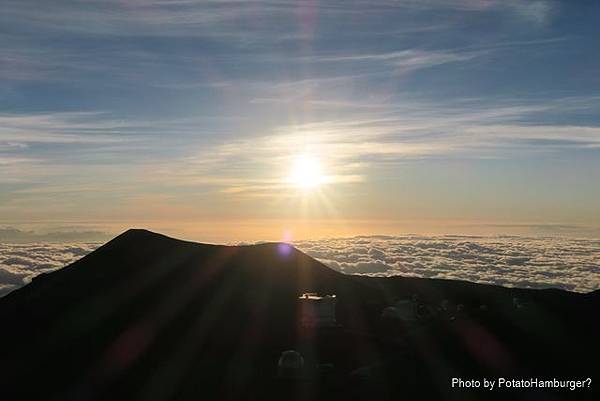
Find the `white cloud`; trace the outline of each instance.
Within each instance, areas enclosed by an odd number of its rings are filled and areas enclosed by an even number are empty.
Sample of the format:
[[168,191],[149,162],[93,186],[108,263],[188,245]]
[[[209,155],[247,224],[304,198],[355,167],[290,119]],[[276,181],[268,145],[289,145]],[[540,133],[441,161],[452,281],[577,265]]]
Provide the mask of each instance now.
[[0,297],[13,290],[22,286],[30,281],[39,274],[53,271],[63,267],[77,260],[97,248],[101,244],[97,243],[34,243],[14,244],[0,243]]
[[495,237],[451,237],[445,236],[433,237],[411,236],[387,237],[376,236],[318,240],[299,242],[295,246],[331,267],[344,273],[383,276],[397,275],[462,280],[516,287],[537,288],[552,287],[581,292],[593,291],[600,288],[600,240],[555,238]]

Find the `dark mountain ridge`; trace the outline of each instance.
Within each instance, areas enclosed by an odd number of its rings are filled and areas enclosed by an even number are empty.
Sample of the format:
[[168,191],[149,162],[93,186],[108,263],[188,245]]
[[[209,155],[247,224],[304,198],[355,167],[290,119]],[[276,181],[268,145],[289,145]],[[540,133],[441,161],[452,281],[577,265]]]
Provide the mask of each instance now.
[[[600,292],[580,294],[557,290],[515,289],[456,281],[400,277],[376,278],[340,274],[287,244],[271,243],[243,246],[208,245],[178,240],[144,230],[129,230],[76,262],[56,272],[37,277],[30,284],[0,299],[1,345],[0,383],[4,399],[110,400],[119,399],[159,400],[184,399],[397,399],[401,395],[414,399],[505,399],[508,394],[451,389],[451,377],[560,377],[583,380],[593,374],[598,355],[596,314],[600,303]],[[305,329],[299,325],[298,296],[307,292],[337,295],[336,327]],[[286,349],[298,349],[307,362],[302,377],[287,381],[277,377],[277,359]],[[589,390],[581,389],[576,392],[529,390],[509,394],[512,399],[554,399],[591,397]],[[417,322],[383,317],[382,310],[408,299],[420,308]],[[324,363],[331,371],[323,374]]]

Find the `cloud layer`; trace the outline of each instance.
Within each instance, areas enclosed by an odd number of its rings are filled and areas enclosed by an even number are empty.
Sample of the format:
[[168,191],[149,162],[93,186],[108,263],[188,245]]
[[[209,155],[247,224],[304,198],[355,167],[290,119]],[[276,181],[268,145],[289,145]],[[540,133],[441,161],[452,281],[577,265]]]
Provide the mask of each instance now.
[[[325,239],[296,242],[298,248],[321,261],[332,268],[347,274],[359,274],[375,276],[403,276],[451,279],[527,288],[557,288],[580,292],[589,292],[600,288],[600,240],[557,238],[446,236],[364,236],[349,238]],[[70,243],[0,244],[0,297],[22,286],[39,274],[56,270],[71,263],[97,248],[101,243]]]
[[600,288],[600,240],[555,238],[499,237],[495,238],[483,237],[442,236],[436,237],[409,236],[373,236],[298,242],[297,247],[331,267],[344,273],[380,276],[392,276],[397,275],[462,280],[483,283],[489,283],[512,287],[537,288],[557,288],[580,292],[589,292]]
[[0,243],[0,297],[13,290],[18,288],[31,281],[31,279],[39,274],[53,271],[63,267],[79,259],[95,249],[101,244],[97,243],[42,243],[4,244]]

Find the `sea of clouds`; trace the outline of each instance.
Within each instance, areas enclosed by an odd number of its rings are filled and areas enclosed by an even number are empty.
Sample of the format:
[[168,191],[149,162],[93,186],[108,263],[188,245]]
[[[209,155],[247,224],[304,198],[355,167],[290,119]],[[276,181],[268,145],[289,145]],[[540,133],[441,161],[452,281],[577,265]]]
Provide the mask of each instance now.
[[[559,238],[434,236],[370,236],[295,242],[295,246],[334,269],[347,274],[360,274],[376,276],[391,276],[396,275],[463,280],[507,286],[531,288],[546,288],[551,287],[580,292],[589,292],[600,288],[600,240]],[[0,297],[26,284],[36,275],[58,269],[71,263],[97,248],[100,242],[83,243],[22,243],[18,244],[0,243]]]
[[557,288],[580,292],[589,292],[600,288],[600,240],[563,238],[486,237],[458,236],[371,236],[296,242],[297,247],[332,268],[344,273],[377,276],[392,276],[396,275],[463,280],[481,283],[489,283],[512,287],[535,288]]
[[20,243],[16,244],[0,243],[0,296],[6,295],[5,294],[30,282],[32,278],[39,274],[56,270],[69,264],[81,258],[98,247],[101,243]]

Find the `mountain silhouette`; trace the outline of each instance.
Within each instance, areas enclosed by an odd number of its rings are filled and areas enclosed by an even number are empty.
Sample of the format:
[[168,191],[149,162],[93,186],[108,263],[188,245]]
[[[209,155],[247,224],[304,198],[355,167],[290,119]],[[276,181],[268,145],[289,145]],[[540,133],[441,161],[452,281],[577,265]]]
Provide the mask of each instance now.
[[[592,399],[592,388],[487,390],[451,388],[452,378],[477,379],[502,377],[587,380],[593,385],[598,361],[597,311],[600,304],[600,291],[581,295],[560,290],[515,289],[457,281],[401,277],[380,278],[346,275],[335,271],[289,245],[278,243],[237,246],[208,245],[178,240],[144,230],[131,229],[76,262],[60,270],[36,277],[32,282],[0,299],[0,398],[4,400],[57,400],[354,399]],[[305,293],[336,296],[335,324],[322,327],[302,326],[298,298]],[[283,353],[303,356],[296,377],[280,377],[277,363]],[[393,315],[409,303],[414,313],[408,319]]]

